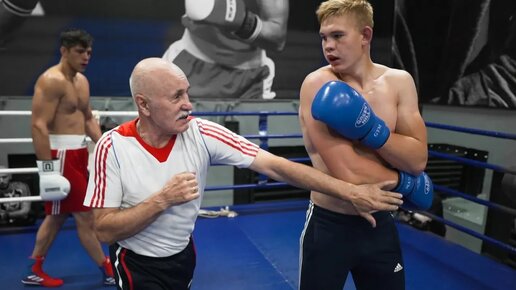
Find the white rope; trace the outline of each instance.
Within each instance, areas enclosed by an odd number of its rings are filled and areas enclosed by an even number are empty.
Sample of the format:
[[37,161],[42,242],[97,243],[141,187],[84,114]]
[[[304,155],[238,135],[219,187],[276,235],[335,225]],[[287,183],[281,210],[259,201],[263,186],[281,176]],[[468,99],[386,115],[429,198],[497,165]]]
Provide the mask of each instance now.
[[27,167],[25,168],[1,168],[0,170],[0,174],[13,174],[30,173],[38,173],[38,168],[36,167]]
[[[121,116],[136,117],[137,115],[137,111],[94,111],[100,116]],[[31,115],[31,111],[25,111],[5,110],[0,110],[0,117],[1,115],[8,116],[29,116]]]
[[[30,138],[3,138],[1,139],[0,140],[0,144],[4,144],[21,143],[32,143],[34,139]],[[86,137],[86,141],[89,142],[91,142],[92,141],[90,137]]]
[[[106,116],[112,116],[117,117],[115,116],[137,117],[137,111],[93,111],[95,115],[99,117]],[[0,138],[0,144],[26,143],[33,143],[32,138]],[[5,111],[0,110],[0,116],[31,116],[31,111],[26,111],[4,110]],[[91,138],[87,137],[87,142],[91,141]]]
[[18,197],[4,198],[0,198],[0,203],[9,202],[17,202],[36,201],[40,201],[44,200],[40,197],[42,196],[26,196],[22,197]]
[[[95,115],[102,117],[103,116],[119,116],[136,117],[138,112],[134,111],[94,111]],[[34,173],[38,172],[37,166],[32,168],[12,168],[0,169],[0,174],[11,174]],[[0,203],[9,202],[39,201],[44,200],[39,196],[25,196],[23,197],[0,198]],[[0,110],[0,116],[31,116],[32,111]],[[25,143],[32,143],[32,138],[0,138],[0,144]],[[87,141],[91,141],[91,138],[87,137]]]
[[199,210],[199,215],[200,217],[209,218],[215,218],[223,216],[230,218],[236,217],[238,215],[236,212],[229,209],[229,206],[225,206],[227,207],[222,208],[221,207],[219,211],[208,210],[202,209]]
[[137,111],[98,111],[99,116],[122,116],[135,117],[138,115]]
[[[115,116],[137,117],[137,111],[93,111],[94,115],[99,117],[106,116],[112,116],[117,117]],[[33,143],[32,138],[0,138],[0,144],[26,143]],[[31,116],[31,111],[22,111],[6,110],[4,111],[0,110],[0,116]],[[87,137],[87,141],[90,142],[91,138]]]
[[20,143],[32,143],[32,138],[4,138],[0,139],[0,144]]
[[3,111],[4,110],[0,111],[0,115],[13,116],[29,116],[31,115],[31,111],[19,111],[7,110]]

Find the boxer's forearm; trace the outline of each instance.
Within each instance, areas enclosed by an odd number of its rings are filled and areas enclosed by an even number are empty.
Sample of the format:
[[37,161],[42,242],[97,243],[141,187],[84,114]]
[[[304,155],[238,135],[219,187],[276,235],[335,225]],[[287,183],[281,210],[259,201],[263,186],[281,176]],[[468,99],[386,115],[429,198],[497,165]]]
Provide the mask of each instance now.
[[49,133],[48,128],[44,125],[36,124],[32,124],[32,137],[33,145],[37,159],[40,160],[52,160],[51,151],[49,137]]
[[389,139],[383,147],[377,150],[377,151],[382,158],[393,167],[400,170],[411,173],[413,175],[420,175],[426,167],[428,156],[428,152],[426,143],[424,143],[414,138],[394,133],[392,133]]
[[94,118],[89,118],[91,119],[86,120],[85,125],[85,129],[86,135],[90,137],[95,144],[98,140],[99,140],[102,135],[102,133],[100,127],[97,122]]

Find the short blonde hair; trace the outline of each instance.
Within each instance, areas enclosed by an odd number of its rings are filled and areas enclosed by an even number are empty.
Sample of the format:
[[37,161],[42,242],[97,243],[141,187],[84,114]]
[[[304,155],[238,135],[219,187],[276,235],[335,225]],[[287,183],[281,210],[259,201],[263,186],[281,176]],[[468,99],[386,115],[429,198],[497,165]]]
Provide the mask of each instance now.
[[321,23],[331,17],[349,15],[349,14],[354,15],[357,21],[359,28],[362,28],[366,26],[373,28],[374,24],[373,17],[373,9],[371,5],[368,1],[364,0],[328,0],[321,3],[316,12],[319,23]]

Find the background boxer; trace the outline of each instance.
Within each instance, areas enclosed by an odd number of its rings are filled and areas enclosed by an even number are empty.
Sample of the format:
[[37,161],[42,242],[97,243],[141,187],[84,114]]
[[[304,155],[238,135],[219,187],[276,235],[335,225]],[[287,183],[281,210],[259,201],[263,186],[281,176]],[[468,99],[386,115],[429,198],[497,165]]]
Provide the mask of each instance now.
[[185,30],[181,39],[171,44],[164,54],[163,58],[179,66],[185,73],[189,80],[191,87],[189,93],[192,98],[214,98],[271,99],[275,97],[275,93],[271,89],[275,73],[275,63],[266,55],[266,50],[281,51],[286,41],[289,6],[289,1],[285,0],[268,1],[262,0],[236,0],[232,1],[220,0],[185,0],[185,15],[182,20]]
[[[358,184],[396,179],[400,181],[396,188],[406,194],[405,189],[416,190],[421,198],[430,182],[425,175],[419,178],[427,163],[427,139],[425,126],[418,109],[417,93],[412,77],[406,72],[371,62],[370,47],[373,35],[373,9],[366,0],[330,0],[322,3],[316,13],[319,21],[323,52],[329,64],[311,73],[305,78],[300,91],[300,120],[305,146],[314,166],[320,170],[345,181]],[[343,288],[348,272],[351,271],[357,289],[405,289],[403,263],[397,230],[392,216],[387,212],[374,213],[378,227],[373,228],[358,217],[355,209],[346,201],[339,200],[312,190],[311,202],[301,240],[300,290],[321,289],[330,290]],[[363,100],[350,106],[343,100],[355,93],[362,96],[350,97],[347,101],[356,102],[359,97]],[[340,81],[346,82],[352,89],[345,87]],[[369,126],[369,130],[359,130],[364,126]]]
[[108,257],[106,257],[93,230],[93,216],[90,210],[82,205],[86,191],[88,174],[87,168],[88,152],[86,145],[86,134],[95,142],[101,137],[100,127],[93,117],[89,101],[89,82],[82,73],[90,61],[93,38],[86,32],[75,28],[61,33],[60,42],[61,59],[59,63],[45,71],[37,80],[32,103],[32,135],[39,173],[40,194],[43,200],[53,200],[45,203],[46,216],[38,230],[34,249],[30,259],[29,274],[21,281],[25,284],[52,287],[63,285],[63,280],[49,276],[42,270],[42,262],[58,232],[70,213],[74,216],[80,241],[90,256],[101,269],[104,284],[112,285],[114,280]]

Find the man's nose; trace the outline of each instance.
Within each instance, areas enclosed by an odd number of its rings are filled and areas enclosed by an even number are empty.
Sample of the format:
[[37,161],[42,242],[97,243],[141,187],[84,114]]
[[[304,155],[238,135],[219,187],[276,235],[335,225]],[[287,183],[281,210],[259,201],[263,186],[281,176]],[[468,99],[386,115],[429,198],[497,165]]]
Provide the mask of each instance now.
[[323,44],[325,52],[330,52],[334,50],[335,49],[334,44],[334,42],[330,40],[326,40],[328,41],[325,41],[324,46]]
[[193,108],[193,106],[191,102],[190,101],[189,97],[187,96],[184,103],[181,107],[184,111],[185,110],[191,111]]

